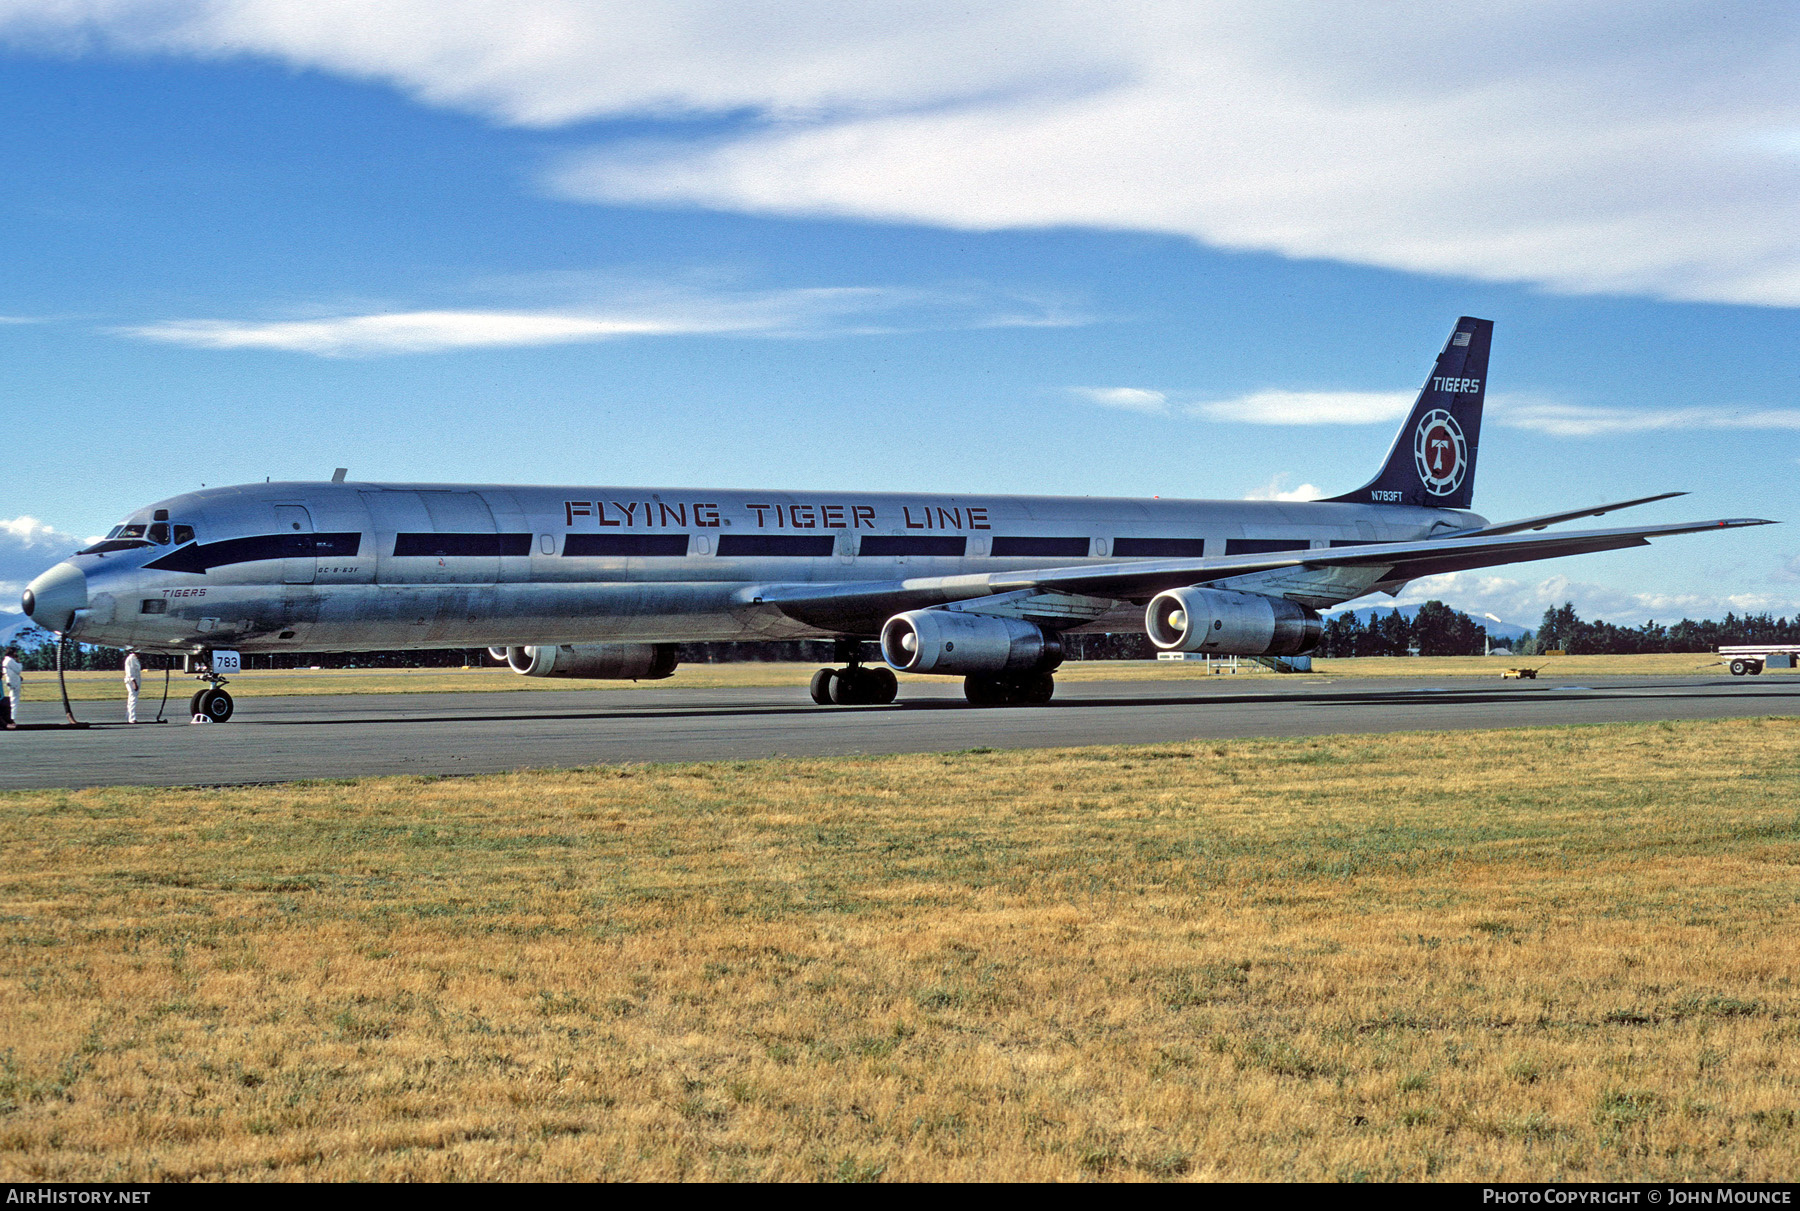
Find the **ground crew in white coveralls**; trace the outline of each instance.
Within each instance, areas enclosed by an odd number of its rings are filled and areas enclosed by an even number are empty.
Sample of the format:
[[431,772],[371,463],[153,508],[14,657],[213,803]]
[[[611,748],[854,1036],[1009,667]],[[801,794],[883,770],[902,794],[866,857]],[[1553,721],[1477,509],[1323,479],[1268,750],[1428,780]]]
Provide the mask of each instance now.
[[136,650],[128,651],[124,664],[123,675],[127,698],[127,722],[133,724],[137,723],[137,709],[142,673],[141,662]]
[[4,681],[5,694],[9,708],[6,725],[8,729],[16,728],[19,715],[19,709],[22,687],[22,667],[17,657],[18,653],[16,647],[7,647],[0,663],[0,680]]

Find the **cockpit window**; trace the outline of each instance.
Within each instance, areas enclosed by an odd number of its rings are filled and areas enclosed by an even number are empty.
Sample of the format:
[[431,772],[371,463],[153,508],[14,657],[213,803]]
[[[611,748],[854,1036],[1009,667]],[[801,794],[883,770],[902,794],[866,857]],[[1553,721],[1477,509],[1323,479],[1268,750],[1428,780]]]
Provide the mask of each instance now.
[[196,539],[193,525],[171,523],[165,520],[148,523],[123,523],[112,528],[102,540],[78,552],[78,554],[104,554],[161,545],[190,543]]

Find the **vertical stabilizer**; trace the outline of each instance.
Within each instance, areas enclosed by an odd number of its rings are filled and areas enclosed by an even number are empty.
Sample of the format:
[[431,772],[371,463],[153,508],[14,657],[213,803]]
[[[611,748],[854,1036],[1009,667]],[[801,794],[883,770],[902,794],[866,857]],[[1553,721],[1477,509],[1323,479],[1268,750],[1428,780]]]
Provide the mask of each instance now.
[[1493,322],[1462,316],[1448,338],[1377,476],[1361,488],[1329,500],[1346,503],[1387,504],[1463,509],[1471,506]]

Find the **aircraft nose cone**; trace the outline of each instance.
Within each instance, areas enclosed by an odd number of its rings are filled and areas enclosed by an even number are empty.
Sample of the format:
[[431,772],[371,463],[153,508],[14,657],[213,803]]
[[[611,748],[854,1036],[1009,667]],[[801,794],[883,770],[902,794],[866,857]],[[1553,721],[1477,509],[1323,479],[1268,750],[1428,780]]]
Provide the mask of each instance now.
[[53,567],[30,582],[21,599],[23,610],[38,625],[50,631],[61,632],[69,629],[76,611],[87,607],[89,602],[87,579],[83,571],[70,562],[64,562]]

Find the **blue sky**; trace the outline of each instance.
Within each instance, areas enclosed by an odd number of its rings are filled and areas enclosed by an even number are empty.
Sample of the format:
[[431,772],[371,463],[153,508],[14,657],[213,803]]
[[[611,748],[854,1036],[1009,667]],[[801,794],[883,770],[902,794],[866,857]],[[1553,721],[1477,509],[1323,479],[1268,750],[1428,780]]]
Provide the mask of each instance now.
[[[0,591],[4,594],[133,507],[203,483],[310,478],[576,482],[1231,497],[1351,489],[1371,474],[1451,321],[1465,312],[1498,322],[1476,507],[1495,519],[1681,488],[1694,495],[1640,511],[1643,521],[1747,515],[1800,520],[1800,245],[1800,44],[1792,12],[1760,6],[1503,5],[1446,42],[1439,7],[1405,5],[1349,24],[1335,7],[1142,5],[1097,25],[1088,5],[816,5],[520,3],[93,0],[83,6],[0,0],[0,397],[11,443],[0,485]],[[1553,600],[1624,623],[1750,609],[1800,611],[1800,529],[1785,525],[1423,583],[1412,593],[1529,623]]]

